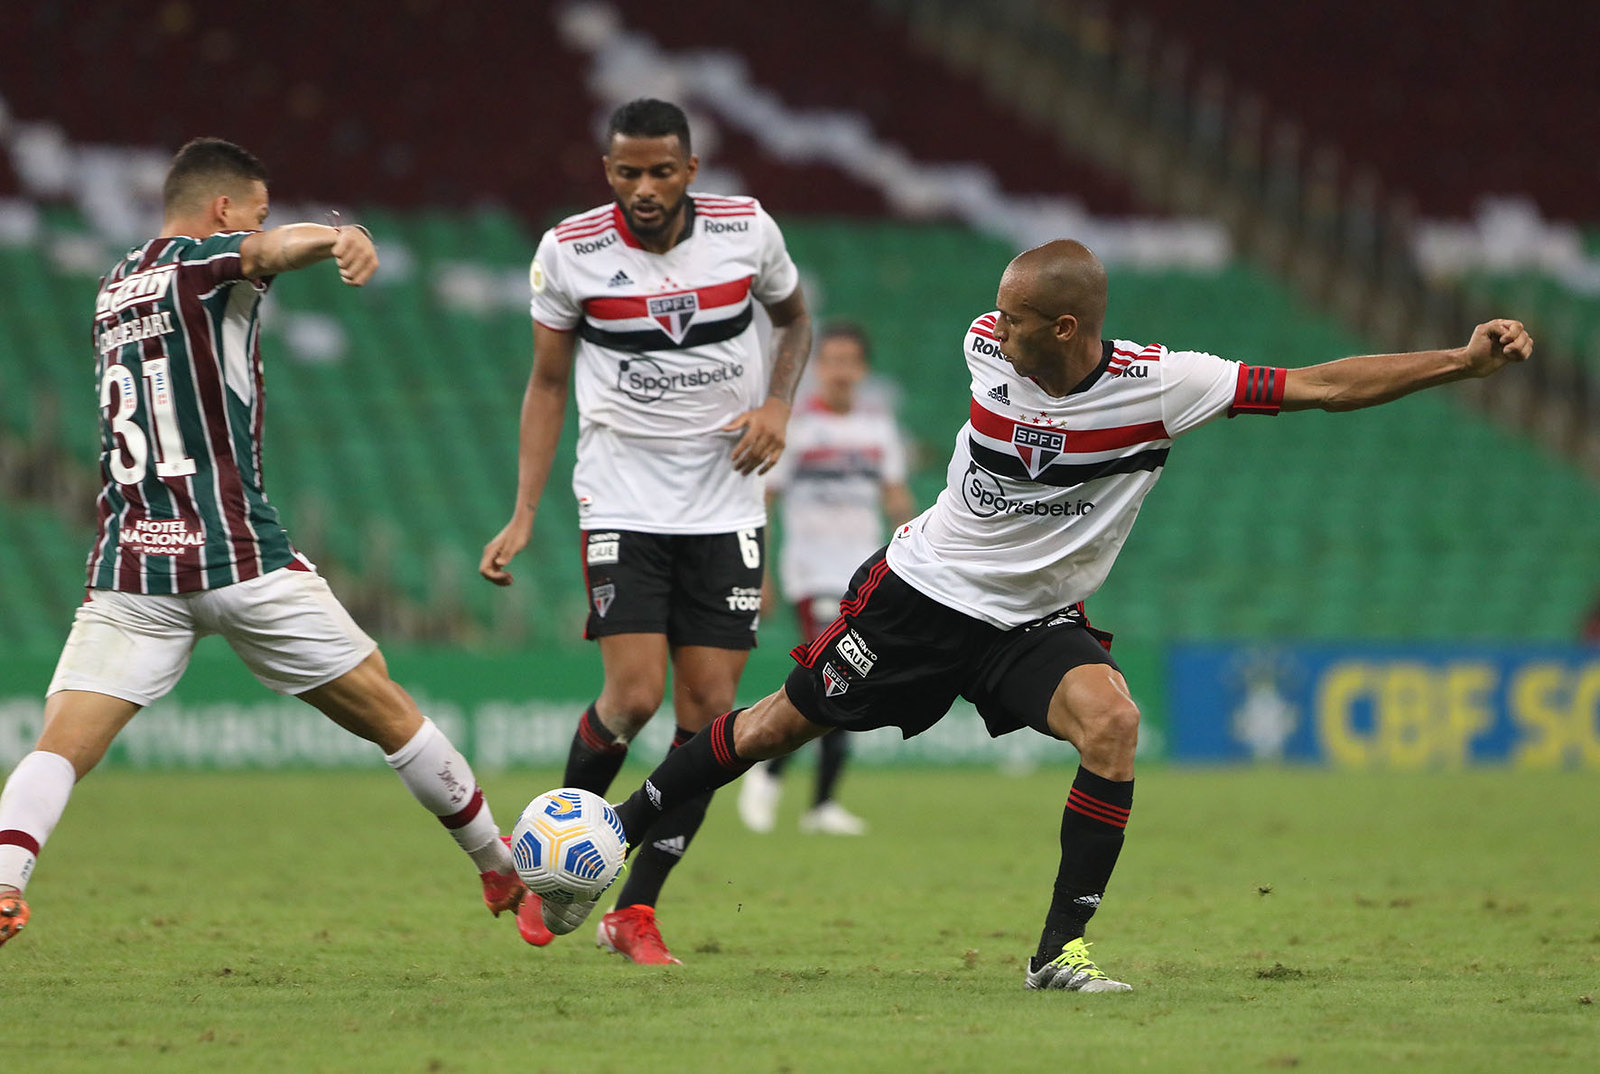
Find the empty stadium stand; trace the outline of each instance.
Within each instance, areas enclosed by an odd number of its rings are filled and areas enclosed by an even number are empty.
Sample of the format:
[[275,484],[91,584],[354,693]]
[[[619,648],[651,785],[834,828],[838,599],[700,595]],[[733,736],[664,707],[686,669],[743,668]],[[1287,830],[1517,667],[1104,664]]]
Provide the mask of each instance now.
[[1600,7],[1557,0],[1412,0],[1404,5],[1380,0],[1350,0],[1337,4],[1196,4],[1187,0],[1142,0],[1103,7],[1126,41],[1142,18],[1185,44],[1183,78],[1196,80],[1207,66],[1221,66],[1234,85],[1269,102],[1275,114],[1299,122],[1313,138],[1337,143],[1347,164],[1375,166],[1391,188],[1410,191],[1426,216],[1465,216],[1484,194],[1524,194],[1534,197],[1548,217],[1593,220],[1600,156],[1592,139],[1580,135],[1600,112],[1600,82],[1590,76],[1595,42],[1600,39]]

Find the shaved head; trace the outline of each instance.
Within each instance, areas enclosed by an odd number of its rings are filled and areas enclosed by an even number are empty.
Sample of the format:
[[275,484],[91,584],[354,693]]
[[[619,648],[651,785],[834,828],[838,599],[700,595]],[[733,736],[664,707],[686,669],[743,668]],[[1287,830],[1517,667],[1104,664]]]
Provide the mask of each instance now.
[[1102,263],[1086,246],[1074,240],[1060,239],[1027,250],[1011,261],[1002,278],[1002,285],[1009,281],[1026,304],[1049,320],[1068,313],[1076,317],[1083,333],[1097,337],[1103,324],[1107,301],[1107,277]]

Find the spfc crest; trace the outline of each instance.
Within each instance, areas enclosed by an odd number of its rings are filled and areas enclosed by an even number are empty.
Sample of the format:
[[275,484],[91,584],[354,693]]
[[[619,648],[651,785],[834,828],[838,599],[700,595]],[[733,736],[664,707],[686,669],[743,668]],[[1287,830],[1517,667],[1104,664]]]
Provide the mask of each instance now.
[[1030,477],[1036,477],[1062,453],[1065,443],[1064,431],[1022,424],[1018,424],[1013,427],[1012,441]]
[[615,593],[615,583],[606,583],[592,587],[591,592],[592,600],[595,611],[601,618],[605,617],[614,599]]
[[699,308],[698,294],[692,291],[649,298],[647,304],[648,314],[676,344],[681,344]]
[[825,690],[825,696],[832,697],[844,694],[849,689],[849,683],[845,676],[830,662],[823,665],[822,674]]

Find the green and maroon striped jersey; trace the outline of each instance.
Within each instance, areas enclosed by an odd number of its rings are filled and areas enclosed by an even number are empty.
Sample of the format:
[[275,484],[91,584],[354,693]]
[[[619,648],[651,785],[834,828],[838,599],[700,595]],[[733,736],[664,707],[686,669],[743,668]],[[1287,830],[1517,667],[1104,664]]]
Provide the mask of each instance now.
[[240,245],[251,232],[232,232],[197,240],[184,236],[156,238],[130,251],[100,282],[93,325],[100,408],[102,491],[97,499],[98,534],[87,564],[89,588],[167,594],[218,588],[288,565],[296,555],[263,488],[261,463],[264,393],[259,346],[259,305],[269,283],[243,277]]

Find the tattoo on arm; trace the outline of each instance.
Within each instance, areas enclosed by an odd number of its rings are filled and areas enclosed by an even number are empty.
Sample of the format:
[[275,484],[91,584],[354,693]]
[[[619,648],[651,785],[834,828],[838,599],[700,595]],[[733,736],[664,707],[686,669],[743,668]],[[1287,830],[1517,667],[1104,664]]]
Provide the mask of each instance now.
[[771,367],[768,396],[791,405],[809,355],[811,344],[810,318],[803,314],[789,323],[774,328],[769,359]]

